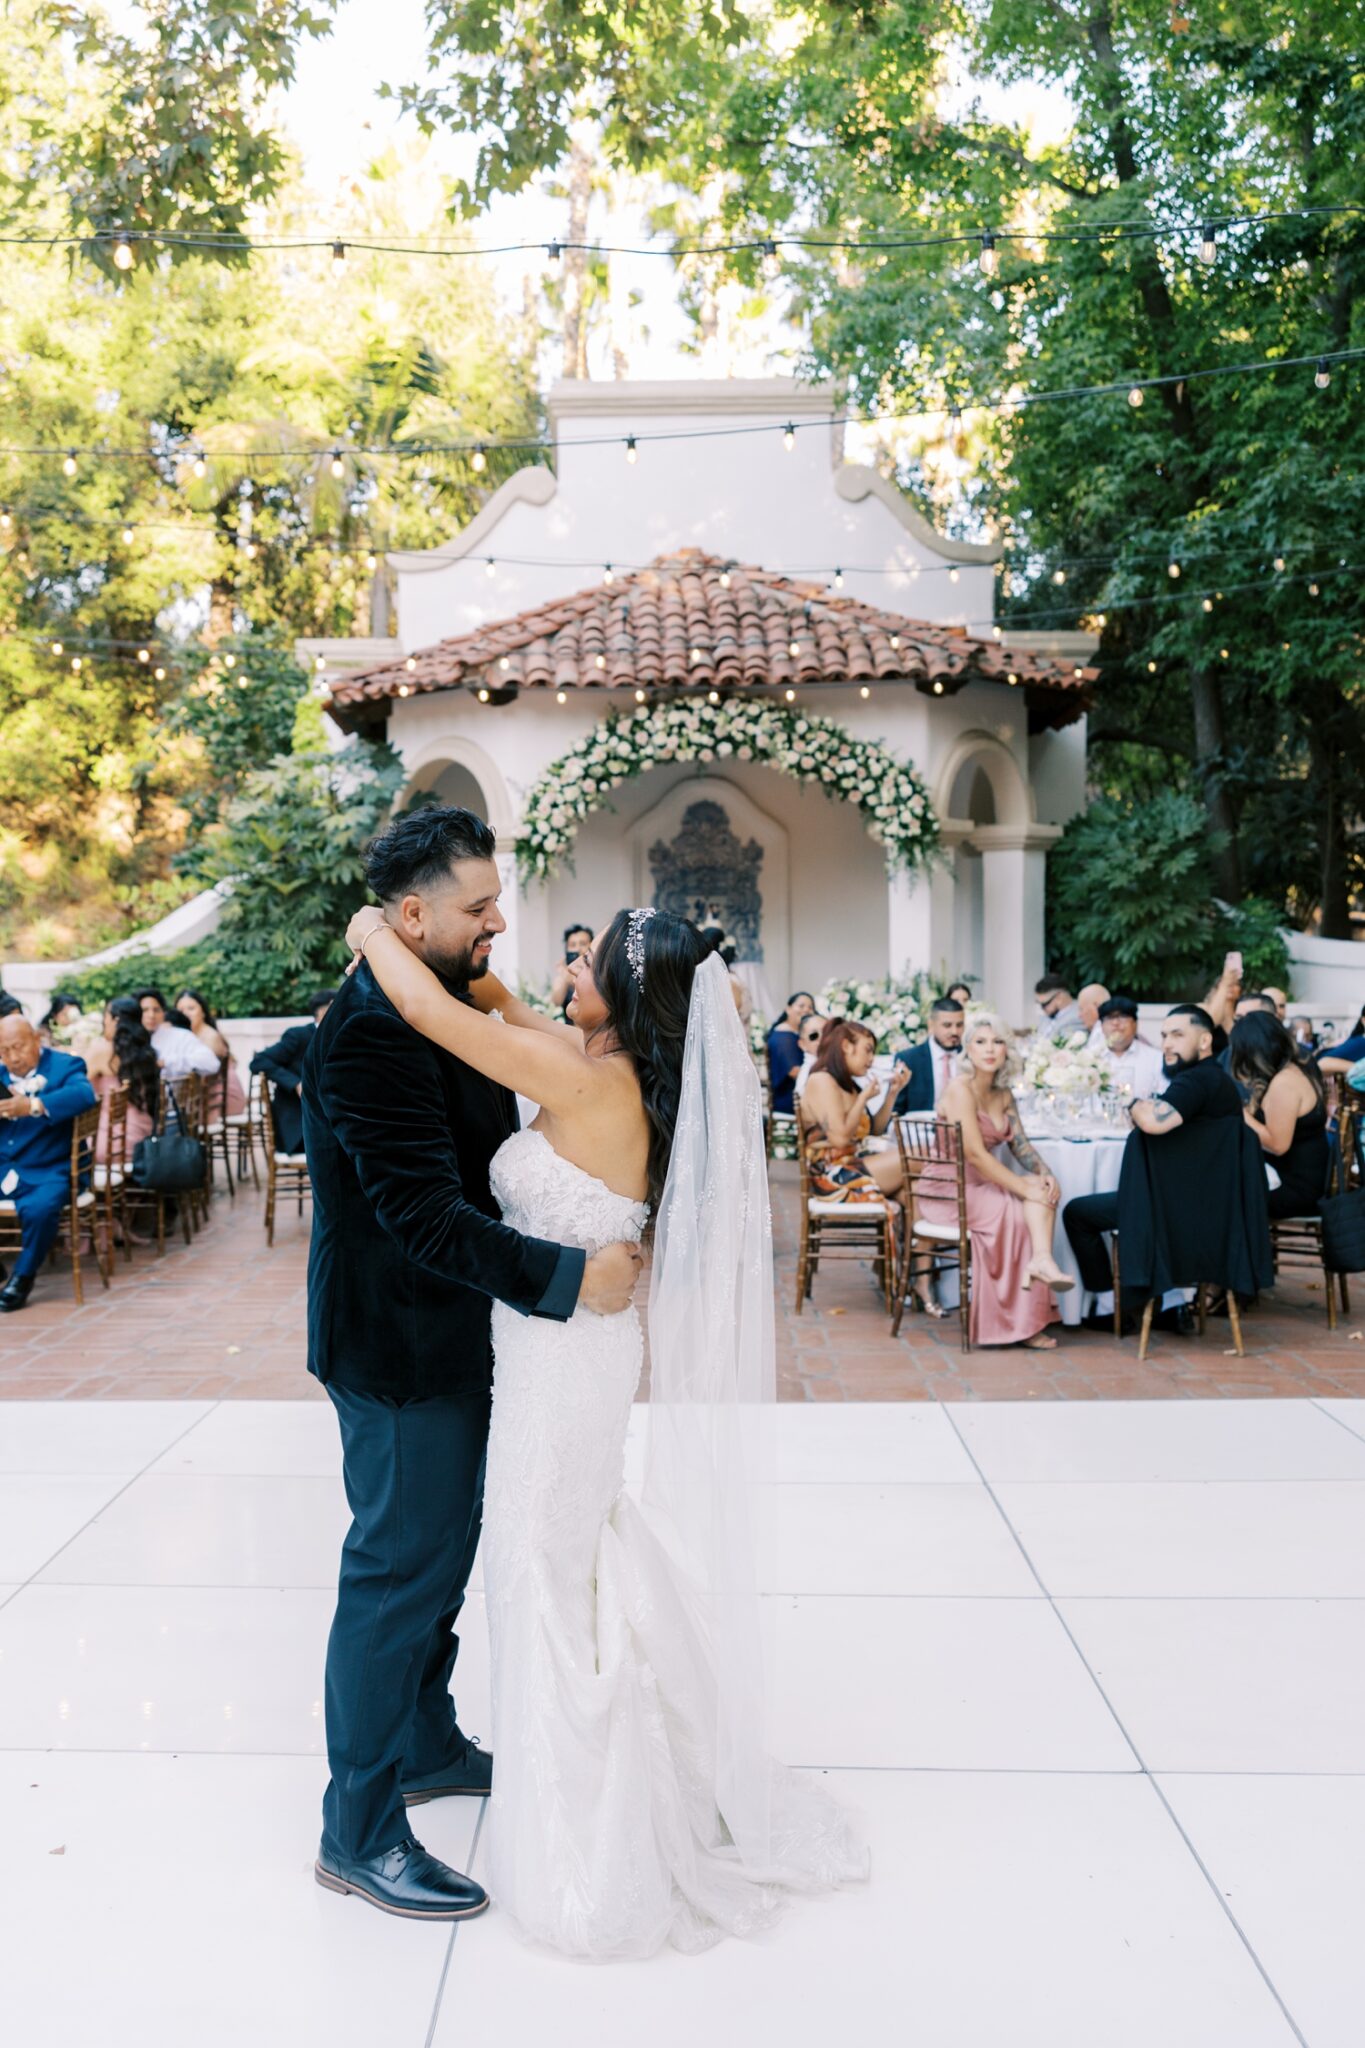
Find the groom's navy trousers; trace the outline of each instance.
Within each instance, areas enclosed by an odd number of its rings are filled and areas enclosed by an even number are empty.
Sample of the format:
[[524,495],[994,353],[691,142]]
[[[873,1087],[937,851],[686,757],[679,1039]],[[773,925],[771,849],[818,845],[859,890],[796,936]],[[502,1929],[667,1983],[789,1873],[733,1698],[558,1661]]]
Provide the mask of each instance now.
[[479,1538],[489,1406],[488,1394],[398,1400],[330,1385],[328,1389],[340,1421],[347,1495],[354,1520],[342,1552],[337,1606],[328,1644],[325,1687],[326,1734],[332,1777],[323,1800],[323,1851],[334,1859],[359,1860],[379,1855],[409,1834],[399,1783],[459,1762],[466,1748],[449,1687],[459,1647],[455,1630]]

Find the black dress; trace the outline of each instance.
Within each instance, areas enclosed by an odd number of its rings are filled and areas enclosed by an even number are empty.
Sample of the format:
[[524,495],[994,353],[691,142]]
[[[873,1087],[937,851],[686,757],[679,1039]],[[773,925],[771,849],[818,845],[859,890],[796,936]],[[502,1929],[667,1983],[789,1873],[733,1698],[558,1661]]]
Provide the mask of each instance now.
[[1298,1117],[1289,1149],[1281,1156],[1266,1155],[1267,1163],[1274,1167],[1281,1184],[1268,1192],[1268,1214],[1272,1220],[1304,1215],[1315,1216],[1319,1199],[1326,1192],[1329,1158],[1326,1108],[1316,1103],[1313,1108]]

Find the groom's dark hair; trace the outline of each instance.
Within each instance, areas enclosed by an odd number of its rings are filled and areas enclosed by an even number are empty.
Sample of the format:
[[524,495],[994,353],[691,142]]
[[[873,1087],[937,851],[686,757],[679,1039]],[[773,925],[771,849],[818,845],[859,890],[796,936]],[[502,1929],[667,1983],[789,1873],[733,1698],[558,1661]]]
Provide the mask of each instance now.
[[366,880],[373,895],[381,902],[392,903],[411,891],[427,888],[447,878],[453,864],[466,859],[492,859],[496,845],[495,834],[486,822],[470,811],[460,806],[431,806],[402,815],[370,843],[365,855]]

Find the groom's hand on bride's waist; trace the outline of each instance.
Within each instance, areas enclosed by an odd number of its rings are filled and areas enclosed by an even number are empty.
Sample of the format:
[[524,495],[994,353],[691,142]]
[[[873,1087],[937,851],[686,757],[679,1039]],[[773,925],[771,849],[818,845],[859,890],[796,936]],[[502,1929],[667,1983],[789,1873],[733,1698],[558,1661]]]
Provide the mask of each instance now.
[[635,1284],[643,1262],[640,1247],[622,1242],[606,1246],[586,1261],[577,1305],[600,1315],[611,1315],[623,1312],[630,1304]]

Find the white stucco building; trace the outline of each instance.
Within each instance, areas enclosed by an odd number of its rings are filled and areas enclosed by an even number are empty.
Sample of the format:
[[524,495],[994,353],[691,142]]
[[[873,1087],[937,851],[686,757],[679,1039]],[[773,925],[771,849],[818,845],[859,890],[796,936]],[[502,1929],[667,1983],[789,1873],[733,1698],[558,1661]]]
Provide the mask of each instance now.
[[[873,977],[915,966],[973,975],[1010,1016],[1024,1018],[1043,959],[1043,887],[1046,850],[1084,800],[1084,723],[1089,635],[993,634],[996,549],[946,542],[872,468],[843,462],[830,393],[782,380],[559,385],[550,396],[555,462],[515,472],[466,528],[434,551],[394,556],[401,641],[303,641],[339,727],[386,730],[418,786],[479,809],[497,829],[510,933],[500,948],[501,971],[543,980],[570,922],[600,927],[621,904],[653,901],[662,881],[715,898],[775,997],[838,974]],[[612,711],[697,693],[708,701],[772,699],[822,716],[918,768],[942,825],[943,860],[931,872],[890,876],[860,810],[760,761],[661,762],[624,785],[579,828],[568,867],[521,887],[513,858],[528,798],[547,769]]]

